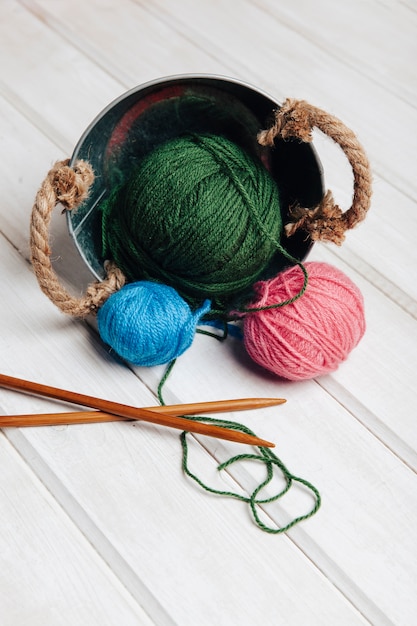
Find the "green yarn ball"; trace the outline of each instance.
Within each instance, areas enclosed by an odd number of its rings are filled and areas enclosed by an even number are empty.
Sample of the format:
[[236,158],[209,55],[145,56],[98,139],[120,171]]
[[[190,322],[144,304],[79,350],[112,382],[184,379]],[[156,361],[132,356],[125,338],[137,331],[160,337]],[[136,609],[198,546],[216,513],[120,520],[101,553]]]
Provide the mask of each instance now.
[[155,149],[143,159],[126,184],[114,190],[102,207],[103,216],[102,221],[104,255],[112,259],[131,281],[143,279],[160,282],[173,287],[193,306],[207,298],[212,300],[213,308],[225,309],[257,280],[279,248],[282,228],[278,189],[273,179],[259,159],[253,158],[237,145],[224,137],[211,135],[190,135],[171,140]]

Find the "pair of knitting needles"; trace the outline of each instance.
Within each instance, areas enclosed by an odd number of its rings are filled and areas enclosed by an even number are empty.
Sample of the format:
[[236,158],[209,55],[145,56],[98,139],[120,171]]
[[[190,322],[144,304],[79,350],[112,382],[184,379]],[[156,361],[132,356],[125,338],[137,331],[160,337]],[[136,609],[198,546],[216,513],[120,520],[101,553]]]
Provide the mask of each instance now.
[[214,425],[188,419],[180,416],[204,413],[213,413],[261,408],[282,404],[287,400],[279,398],[250,398],[231,400],[139,408],[57,388],[9,376],[0,374],[0,387],[35,395],[47,397],[94,409],[94,411],[83,411],[58,413],[0,416],[0,427],[14,427],[81,424],[103,422],[140,420],[164,426],[246,444],[265,447],[274,447],[275,444],[246,433]]

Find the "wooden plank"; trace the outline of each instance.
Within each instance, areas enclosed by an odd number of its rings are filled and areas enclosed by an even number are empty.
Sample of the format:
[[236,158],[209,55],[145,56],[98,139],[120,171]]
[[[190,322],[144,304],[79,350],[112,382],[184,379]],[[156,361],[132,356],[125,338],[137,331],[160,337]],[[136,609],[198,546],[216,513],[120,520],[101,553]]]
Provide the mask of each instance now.
[[[104,3],[100,0],[94,0],[78,7],[76,12],[65,2],[41,1],[21,0],[21,4],[73,46],[80,49],[100,67],[117,80],[130,87],[155,78],[178,73],[181,67],[181,73],[217,73],[223,71],[224,62],[213,57],[208,52],[177,33],[173,32],[172,26],[155,17],[143,7],[136,5],[129,0],[120,0],[116,11],[112,2]],[[95,27],[90,33],[90,28],[94,23]],[[124,60],[120,64],[121,54]]]
[[121,83],[115,80],[72,47],[62,43],[61,39],[52,32],[17,3],[13,2],[1,3],[0,12],[0,55],[9,62],[3,64],[0,85],[0,93],[10,101],[12,105],[32,121],[42,132],[63,149],[70,152],[87,126],[100,110],[125,90]]
[[2,625],[7,626],[28,623],[34,626],[83,624],[112,625],[120,620],[124,624],[150,626],[154,623],[128,593],[78,529],[74,526],[47,490],[30,470],[17,452],[4,436],[0,434],[0,462],[1,480],[0,487],[2,507],[0,541],[0,608]]
[[322,0],[313,4],[307,0],[277,3],[272,0],[255,0],[255,3],[281,24],[285,24],[332,56],[336,56],[341,62],[350,66],[360,73],[366,74],[369,79],[379,84],[387,91],[407,101],[414,106],[417,93],[417,77],[415,63],[417,52],[416,34],[417,24],[417,15],[398,1],[382,2],[375,0],[365,2],[358,0],[345,4],[337,4],[329,0]]

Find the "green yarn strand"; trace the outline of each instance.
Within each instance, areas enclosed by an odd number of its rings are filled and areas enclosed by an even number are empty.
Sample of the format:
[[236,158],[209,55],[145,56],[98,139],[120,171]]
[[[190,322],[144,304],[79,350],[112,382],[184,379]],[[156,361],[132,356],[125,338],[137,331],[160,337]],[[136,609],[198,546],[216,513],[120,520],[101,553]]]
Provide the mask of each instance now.
[[306,290],[308,285],[308,273],[306,267],[299,261],[295,258],[291,257],[295,264],[299,266],[303,274],[303,284],[298,293],[288,299],[272,304],[263,306],[255,307],[243,307],[238,311],[241,313],[249,313],[279,308],[291,304],[297,300],[302,297]]
[[[321,505],[321,497],[319,491],[310,482],[291,473],[284,464],[269,448],[259,447],[259,454],[239,454],[232,457],[218,466],[219,471],[225,470],[232,465],[241,461],[251,461],[263,463],[266,469],[266,477],[253,491],[248,497],[236,492],[216,489],[208,485],[189,468],[189,452],[187,438],[187,432],[182,432],[180,438],[182,449],[182,468],[185,474],[200,486],[203,490],[216,495],[232,498],[246,503],[249,505],[255,524],[263,531],[272,534],[282,534],[300,522],[309,519],[318,511]],[[293,519],[285,525],[280,527],[269,526],[262,521],[259,514],[259,508],[267,504],[275,502],[284,496],[290,489],[296,482],[311,492],[314,498],[314,503],[310,511]],[[200,421],[208,423],[253,435],[255,434],[251,429],[240,423],[228,420],[198,416],[186,416],[191,421]],[[278,469],[285,482],[283,489],[276,494],[267,498],[260,498],[259,495],[262,491],[273,480],[275,467]],[[158,386],[158,396],[160,403],[164,404],[162,389],[176,362],[172,361],[168,366]]]
[[[224,497],[230,497],[249,504],[254,521],[260,529],[271,534],[282,534],[300,522],[309,519],[318,511],[321,505],[321,497],[318,489],[307,480],[296,476],[290,472],[278,457],[267,448],[258,448],[261,454],[243,454],[234,456],[224,463],[219,465],[217,469],[221,471],[234,463],[245,460],[251,460],[263,463],[266,467],[267,475],[264,481],[259,484],[248,497],[232,491],[219,490],[206,484],[194,473],[189,469],[188,454],[187,432],[183,432],[180,437],[183,451],[182,468],[185,474],[206,491]],[[258,507],[275,502],[286,494],[296,481],[311,491],[314,497],[314,504],[310,511],[293,519],[285,525],[277,528],[266,525],[259,516]],[[258,494],[271,482],[274,476],[274,466],[280,470],[285,480],[285,486],[279,493],[267,498],[258,498]],[[246,428],[241,424],[224,420],[208,419],[204,417],[194,417],[190,419],[212,423],[216,425],[241,431],[250,434],[255,434],[251,430]]]

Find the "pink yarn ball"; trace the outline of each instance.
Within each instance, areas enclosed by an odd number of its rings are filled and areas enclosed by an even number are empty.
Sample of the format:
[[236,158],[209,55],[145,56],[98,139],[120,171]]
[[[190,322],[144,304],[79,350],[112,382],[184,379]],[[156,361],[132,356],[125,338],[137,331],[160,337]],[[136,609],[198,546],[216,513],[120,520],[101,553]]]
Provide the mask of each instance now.
[[[300,298],[291,304],[278,308],[248,313],[244,320],[244,339],[246,350],[255,362],[281,377],[291,380],[300,380],[312,378],[335,370],[362,338],[365,330],[365,322],[363,298],[359,288],[342,272],[329,264],[317,262],[304,263],[309,278],[306,291]],[[260,307],[285,301],[296,295],[303,286],[304,276],[299,266],[294,266],[270,280],[257,282],[254,287],[257,298],[247,308]]]

